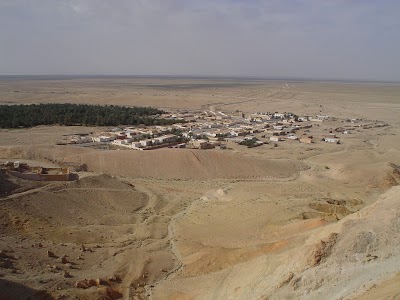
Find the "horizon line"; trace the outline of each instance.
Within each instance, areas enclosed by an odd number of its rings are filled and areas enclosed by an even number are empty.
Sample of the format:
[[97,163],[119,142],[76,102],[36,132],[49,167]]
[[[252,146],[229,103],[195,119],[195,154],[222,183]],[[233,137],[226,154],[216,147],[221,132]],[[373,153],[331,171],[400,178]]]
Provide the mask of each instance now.
[[100,73],[96,74],[86,73],[78,74],[68,73],[42,73],[40,74],[0,74],[0,79],[4,79],[5,77],[12,78],[24,77],[41,78],[51,80],[51,77],[78,78],[101,78],[114,77],[127,78],[131,77],[140,78],[160,78],[183,79],[210,79],[233,80],[238,80],[281,81],[308,81],[331,82],[347,82],[370,83],[400,83],[400,81],[393,80],[377,79],[343,78],[333,78],[326,77],[316,78],[312,77],[280,76],[275,77],[271,76],[228,75],[183,75],[161,74],[108,74]]

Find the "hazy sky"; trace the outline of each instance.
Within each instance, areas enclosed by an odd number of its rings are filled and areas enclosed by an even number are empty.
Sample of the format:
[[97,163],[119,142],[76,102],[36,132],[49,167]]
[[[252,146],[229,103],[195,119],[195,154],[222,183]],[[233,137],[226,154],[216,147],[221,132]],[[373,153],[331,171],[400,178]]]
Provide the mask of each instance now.
[[400,0],[247,0],[42,0],[0,0],[0,74],[93,74],[190,75],[288,77],[373,79],[400,81]]

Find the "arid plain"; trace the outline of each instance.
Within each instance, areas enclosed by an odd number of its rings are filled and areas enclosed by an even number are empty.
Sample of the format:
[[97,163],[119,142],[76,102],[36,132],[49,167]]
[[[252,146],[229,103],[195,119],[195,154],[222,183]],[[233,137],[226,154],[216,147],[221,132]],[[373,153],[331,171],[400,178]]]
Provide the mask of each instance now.
[[[311,115],[318,114],[322,106],[325,114],[339,118],[360,118],[385,122],[390,126],[359,130],[354,134],[342,138],[342,144],[283,142],[277,147],[269,144],[254,148],[232,146],[225,150],[163,149],[148,151],[116,151],[57,145],[67,134],[91,132],[98,129],[87,127],[40,126],[28,129],[0,129],[0,161],[20,160],[39,165],[62,165],[77,168],[80,179],[74,182],[33,183],[26,180],[4,177],[0,178],[0,299],[191,299],[396,299],[400,297],[400,187],[400,83],[374,83],[219,79],[106,77],[88,78],[61,77],[57,78],[1,78],[0,83],[0,104],[56,103],[77,103],[152,106],[166,110],[198,110],[209,109],[250,112],[277,111]],[[74,285],[84,279],[96,281],[93,287],[79,288]],[[320,126],[337,126],[329,123]]]

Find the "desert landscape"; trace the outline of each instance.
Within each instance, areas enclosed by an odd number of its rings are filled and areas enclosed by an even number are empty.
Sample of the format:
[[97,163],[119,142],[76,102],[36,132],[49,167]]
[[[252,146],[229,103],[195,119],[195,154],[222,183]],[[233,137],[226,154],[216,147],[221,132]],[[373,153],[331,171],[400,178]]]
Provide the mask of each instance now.
[[146,151],[99,149],[64,143],[67,136],[106,131],[106,127],[72,126],[38,126],[30,128],[0,129],[0,163],[16,161],[46,168],[69,167],[80,179],[72,181],[33,181],[0,172],[0,299],[230,299],[400,299],[400,291],[400,84],[390,83],[207,78],[138,77],[17,76],[0,78],[0,104],[65,103],[156,107],[171,113],[198,111],[220,111],[224,113],[289,112],[299,115],[318,115],[321,111],[334,119],[313,124],[315,136],[344,124],[345,119],[382,124],[386,126],[355,127],[353,134],[340,135],[340,144],[317,141],[309,144],[286,140],[275,144],[267,141],[259,147],[249,148],[228,141],[226,149],[193,149],[165,148]]

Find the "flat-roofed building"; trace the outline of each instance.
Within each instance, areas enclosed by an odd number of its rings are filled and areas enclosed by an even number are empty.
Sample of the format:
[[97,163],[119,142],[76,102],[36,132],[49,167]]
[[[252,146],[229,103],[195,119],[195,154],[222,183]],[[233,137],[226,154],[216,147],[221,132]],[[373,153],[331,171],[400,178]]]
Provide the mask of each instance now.
[[271,135],[270,140],[276,142],[282,141],[282,138],[279,136],[272,136]]

